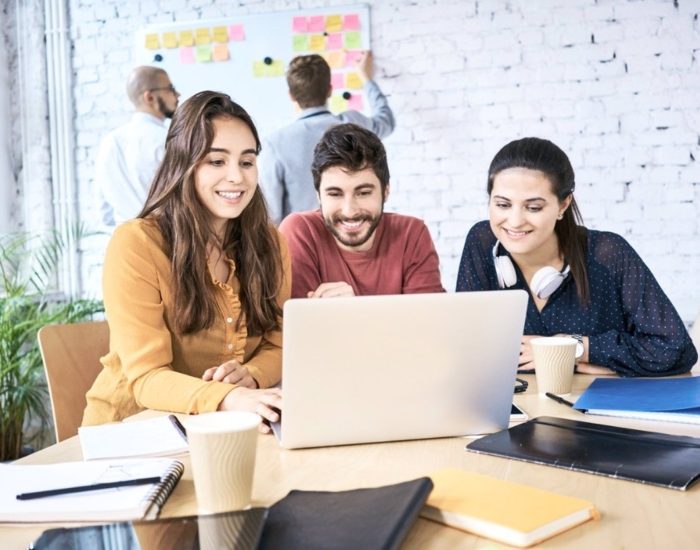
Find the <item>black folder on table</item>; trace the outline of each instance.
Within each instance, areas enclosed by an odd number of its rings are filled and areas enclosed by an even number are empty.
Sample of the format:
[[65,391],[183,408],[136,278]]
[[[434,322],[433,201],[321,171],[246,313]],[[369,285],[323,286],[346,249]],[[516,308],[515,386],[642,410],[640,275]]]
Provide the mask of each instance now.
[[520,460],[567,469],[656,485],[679,490],[685,490],[700,477],[700,439],[564,419],[544,416],[532,419],[515,427],[486,436],[467,445],[466,450],[474,452]]
[[432,481],[427,477],[387,486],[336,492],[306,491],[294,490],[270,508],[259,549],[311,550],[316,549],[397,549],[417,518],[433,487]]

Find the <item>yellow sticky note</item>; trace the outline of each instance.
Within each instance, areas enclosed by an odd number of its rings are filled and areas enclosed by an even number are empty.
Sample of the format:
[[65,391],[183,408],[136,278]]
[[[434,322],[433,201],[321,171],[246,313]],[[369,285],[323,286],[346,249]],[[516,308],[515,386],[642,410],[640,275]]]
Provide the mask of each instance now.
[[324,57],[331,69],[338,69],[343,67],[345,62],[345,51],[332,51],[324,53]]
[[308,35],[304,34],[297,34],[293,36],[292,40],[293,44],[292,45],[293,51],[305,51],[309,50],[309,44]]
[[184,31],[180,31],[180,45],[183,46],[193,46],[194,44],[194,37],[192,31],[188,30]]
[[350,89],[360,89],[363,87],[363,83],[358,73],[354,72],[349,72],[346,76],[346,87]]
[[337,114],[346,110],[347,102],[341,95],[334,95],[330,98],[330,111]]
[[267,64],[263,61],[255,61],[253,64],[253,75],[256,77],[276,77],[284,75],[284,64],[279,60],[274,60],[269,64]]
[[148,49],[156,49],[160,48],[160,44],[159,37],[157,33],[147,34],[145,37],[145,47]]
[[214,27],[212,30],[213,37],[213,41],[220,43],[228,43],[228,31],[226,27]]
[[164,47],[170,49],[177,48],[178,46],[177,34],[174,32],[166,32],[162,34],[162,39]]
[[328,15],[326,18],[326,32],[338,32],[342,30],[343,23],[341,15]]
[[230,58],[229,54],[228,45],[226,44],[214,44],[213,49],[212,56],[214,61],[226,61]]
[[210,45],[205,44],[203,45],[198,45],[196,48],[196,62],[210,62],[212,59],[212,54]]
[[211,41],[210,33],[208,28],[197,28],[195,38],[195,43],[198,45],[205,45],[210,43]]
[[314,34],[309,36],[309,51],[325,51],[325,38],[323,34]]

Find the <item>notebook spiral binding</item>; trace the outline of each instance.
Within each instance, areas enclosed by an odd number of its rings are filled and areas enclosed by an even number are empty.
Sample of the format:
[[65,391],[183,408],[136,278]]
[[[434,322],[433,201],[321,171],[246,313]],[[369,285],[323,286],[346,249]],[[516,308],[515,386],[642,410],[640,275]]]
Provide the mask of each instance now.
[[184,465],[178,461],[173,461],[173,463],[161,478],[161,482],[155,486],[146,498],[152,503],[147,514],[147,518],[151,519],[157,516],[165,502],[173,490],[175,486],[184,472]]

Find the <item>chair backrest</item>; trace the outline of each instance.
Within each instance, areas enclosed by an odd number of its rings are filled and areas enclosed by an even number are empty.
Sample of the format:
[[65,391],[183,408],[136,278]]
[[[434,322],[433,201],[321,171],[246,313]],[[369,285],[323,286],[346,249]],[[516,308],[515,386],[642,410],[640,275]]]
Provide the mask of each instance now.
[[[690,333],[691,338],[699,354],[700,354],[700,312],[695,320],[691,328]],[[700,373],[700,356],[696,363],[691,372],[695,374]]]
[[109,352],[109,329],[106,321],[44,326],[38,331],[38,339],[49,389],[57,443],[76,434],[86,405],[85,395],[102,369],[100,358]]

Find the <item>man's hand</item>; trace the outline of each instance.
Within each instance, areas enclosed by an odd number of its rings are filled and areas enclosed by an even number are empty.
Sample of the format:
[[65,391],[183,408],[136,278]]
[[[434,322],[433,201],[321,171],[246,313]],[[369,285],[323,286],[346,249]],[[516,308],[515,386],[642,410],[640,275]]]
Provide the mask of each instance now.
[[237,360],[230,360],[217,367],[212,367],[206,370],[202,375],[202,379],[206,381],[218,381],[233,384],[247,388],[255,389],[259,387],[256,381],[249,372],[246,366],[242,366]]
[[341,297],[348,297],[355,296],[353,289],[348,283],[341,281],[337,282],[322,283],[315,291],[309,291],[307,295],[308,298],[318,298]]
[[371,51],[365,49],[362,54],[355,59],[355,64],[356,62],[358,72],[364,84],[365,83],[373,78],[374,69],[373,66],[373,59]]
[[[261,416],[267,422],[278,422],[280,419],[280,412],[282,409],[282,396],[281,389],[277,388],[262,389],[262,390],[251,389],[239,386],[231,390],[219,404],[218,410],[222,411],[227,410],[233,410],[253,412]],[[263,433],[270,433],[270,428],[267,423],[261,423],[259,430]]]

